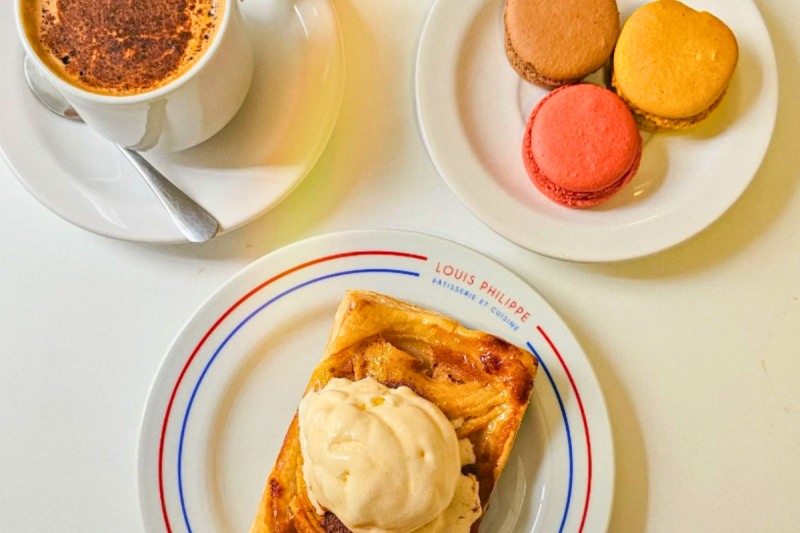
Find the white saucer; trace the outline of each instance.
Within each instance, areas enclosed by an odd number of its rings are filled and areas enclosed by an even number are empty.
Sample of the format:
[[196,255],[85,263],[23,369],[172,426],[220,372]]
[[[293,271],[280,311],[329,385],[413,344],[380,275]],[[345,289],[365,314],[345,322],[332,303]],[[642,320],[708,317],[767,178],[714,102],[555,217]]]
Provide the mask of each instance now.
[[[150,533],[211,533],[248,531],[283,439],[313,370],[320,360],[338,304],[348,288],[377,291],[449,314],[469,327],[493,333],[535,353],[540,362],[533,398],[480,530],[492,533],[601,533],[606,531],[611,511],[615,471],[611,428],[602,392],[584,351],[556,313],[531,287],[507,269],[479,253],[438,238],[408,232],[366,231],[324,236],[297,243],[266,256],[238,274],[202,305],[171,345],[152,387],[142,425],[139,450],[139,490],[145,530]],[[511,300],[525,312],[509,312]]]
[[[249,95],[239,114],[221,133],[198,147],[176,154],[146,156],[152,163],[219,220],[223,232],[248,223],[278,204],[301,182],[319,158],[333,130],[342,99],[344,83],[344,51],[337,17],[330,0],[297,0],[279,3],[250,0],[242,4],[255,49],[255,75]],[[118,239],[154,243],[186,242],[146,184],[112,145],[84,125],[61,119],[49,113],[28,90],[22,71],[23,52],[15,29],[11,3],[6,1],[0,21],[0,72],[0,91],[6,102],[0,127],[0,149],[24,186],[42,203],[65,220],[93,232]]]
[[[740,61],[725,102],[706,123],[686,133],[646,135],[642,166],[633,181],[611,201],[591,210],[571,210],[548,201],[530,182],[522,165],[521,146],[525,124],[533,107],[548,92],[520,80],[505,57],[502,14],[506,0],[438,0],[432,9],[421,38],[417,62],[416,85],[419,122],[431,158],[447,185],[476,216],[504,237],[535,252],[567,260],[594,262],[624,260],[652,254],[677,244],[701,231],[725,212],[747,187],[760,165],[771,139],[778,107],[778,85],[776,65],[770,37],[756,6],[749,0],[686,0],[691,7],[712,12],[730,26],[739,41]],[[618,0],[623,21],[648,0]]]

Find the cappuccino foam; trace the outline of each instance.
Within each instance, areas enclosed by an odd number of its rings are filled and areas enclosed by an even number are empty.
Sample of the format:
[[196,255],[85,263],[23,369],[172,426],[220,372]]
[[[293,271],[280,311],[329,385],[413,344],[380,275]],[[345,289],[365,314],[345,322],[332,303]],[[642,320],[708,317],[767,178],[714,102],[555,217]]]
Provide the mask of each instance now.
[[74,86],[96,93],[123,96],[148,92],[164,86],[190,70],[210,47],[222,18],[225,0],[23,0],[23,20],[28,37],[37,54],[56,74]]

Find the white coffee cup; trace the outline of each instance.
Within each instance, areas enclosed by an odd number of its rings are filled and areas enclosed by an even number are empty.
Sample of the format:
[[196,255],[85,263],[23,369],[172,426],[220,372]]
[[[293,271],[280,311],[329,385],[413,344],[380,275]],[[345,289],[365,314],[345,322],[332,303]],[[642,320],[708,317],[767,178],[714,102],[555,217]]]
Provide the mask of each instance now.
[[183,74],[165,86],[152,91],[130,96],[112,96],[93,93],[70,84],[52,72],[34,51],[24,28],[21,13],[21,0],[15,0],[17,28],[26,52],[36,63],[50,82],[77,111],[85,122],[101,135],[114,143],[139,151],[172,152],[183,150],[201,143],[216,134],[234,117],[244,101],[251,83],[253,71],[252,48],[238,0],[225,0],[224,13],[213,41],[203,56]]

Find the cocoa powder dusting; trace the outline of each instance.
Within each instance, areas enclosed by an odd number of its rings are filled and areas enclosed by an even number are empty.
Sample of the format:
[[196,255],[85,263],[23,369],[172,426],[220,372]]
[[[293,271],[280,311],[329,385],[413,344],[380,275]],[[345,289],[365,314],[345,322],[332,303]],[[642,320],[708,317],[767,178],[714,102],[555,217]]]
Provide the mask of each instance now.
[[51,56],[52,61],[74,85],[92,90],[122,94],[135,94],[154,89],[175,78],[190,68],[210,44],[217,24],[217,0],[38,0],[40,18],[38,29],[40,43]]

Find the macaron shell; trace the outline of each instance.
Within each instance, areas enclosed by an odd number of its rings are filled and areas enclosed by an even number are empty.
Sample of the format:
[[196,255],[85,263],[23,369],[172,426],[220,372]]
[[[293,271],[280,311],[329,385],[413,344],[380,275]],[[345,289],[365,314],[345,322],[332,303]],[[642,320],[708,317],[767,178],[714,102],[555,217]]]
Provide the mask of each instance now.
[[669,132],[690,128],[703,122],[720,106],[725,96],[727,90],[709,107],[697,115],[691,117],[680,119],[671,119],[648,113],[638,108],[629,101],[619,88],[616,81],[616,77],[612,74],[612,84],[617,94],[629,107],[634,116],[637,125],[640,130],[656,133]]
[[540,107],[532,128],[531,149],[535,160],[540,169],[554,184],[574,192],[592,192],[602,190],[619,180],[631,167],[641,144],[641,140],[634,118],[625,103],[610,91],[593,85],[583,84],[555,91],[548,96],[546,104]]
[[530,65],[539,76],[552,80],[578,80],[599,69],[610,57],[620,31],[619,14],[615,0],[507,0],[504,17],[506,34],[510,46],[519,60]]
[[642,154],[641,149],[637,155],[633,165],[627,174],[604,190],[586,193],[580,193],[561,188],[550,181],[541,173],[531,155],[530,151],[523,151],[523,157],[526,170],[532,182],[539,191],[550,200],[565,207],[577,209],[583,209],[597,206],[609,200],[629,184],[638,171],[641,161]]
[[553,89],[580,82],[582,78],[566,79],[558,80],[544,76],[537,71],[533,65],[523,60],[517,53],[513,47],[506,28],[505,35],[505,49],[507,58],[512,67],[520,77],[532,84],[549,89]]
[[608,200],[619,192],[631,181],[638,171],[642,156],[642,144],[640,136],[634,159],[630,167],[618,180],[601,190],[588,192],[577,192],[560,187],[549,179],[541,170],[535,159],[532,147],[532,132],[539,113],[542,108],[553,95],[566,88],[555,91],[540,101],[531,114],[526,127],[522,145],[523,162],[527,173],[532,182],[539,191],[553,202],[566,207],[579,209],[593,207],[601,204]]
[[617,89],[633,107],[657,117],[669,119],[686,119],[700,114],[720,99],[729,83],[738,61],[738,47],[735,36],[724,23],[709,13],[696,11],[675,0],[661,0],[639,8],[628,20],[622,30],[613,58]]

